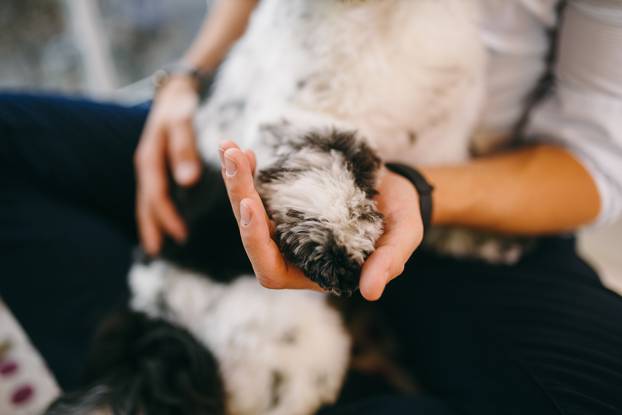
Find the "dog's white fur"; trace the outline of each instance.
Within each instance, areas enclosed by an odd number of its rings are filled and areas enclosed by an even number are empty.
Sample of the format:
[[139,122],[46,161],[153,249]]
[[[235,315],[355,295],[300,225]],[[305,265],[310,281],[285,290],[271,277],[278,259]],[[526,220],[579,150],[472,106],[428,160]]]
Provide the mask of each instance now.
[[[379,238],[382,228],[377,224],[370,222],[355,222],[351,220],[349,206],[367,206],[370,210],[375,206],[362,190],[356,186],[352,173],[341,167],[344,163],[343,156],[337,153],[327,154],[311,149],[304,149],[295,156],[287,160],[286,166],[305,168],[309,163],[318,167],[314,169],[308,169],[305,174],[292,178],[286,186],[279,184],[261,184],[261,192],[264,196],[264,201],[270,206],[281,206],[304,212],[310,217],[321,218],[336,229],[335,235],[337,242],[346,247],[350,255],[361,265],[364,261],[363,252],[372,252],[374,248],[373,242]],[[284,210],[273,209],[272,215],[277,224],[277,231],[282,224],[286,223],[286,219],[278,217]],[[314,228],[310,226],[306,237],[313,238]],[[295,225],[291,230],[291,237],[295,237],[298,233]],[[300,159],[304,159],[304,163],[297,163]],[[317,240],[321,239],[324,235],[318,235]],[[318,256],[323,253],[318,251]]]
[[[303,415],[312,413],[323,404],[333,402],[339,392],[349,361],[350,341],[337,310],[327,305],[325,296],[319,293],[302,291],[282,292],[265,289],[251,276],[242,277],[229,284],[220,284],[162,261],[157,261],[147,265],[134,265],[130,275],[130,285],[133,293],[132,308],[155,318],[160,318],[185,328],[210,349],[219,363],[227,394],[227,410],[232,415]],[[273,386],[279,390],[274,395]]]
[[[415,164],[457,163],[468,158],[469,138],[477,124],[484,94],[485,56],[477,28],[477,0],[262,0],[243,39],[236,45],[218,75],[212,95],[196,119],[201,153],[206,160],[218,164],[218,145],[223,140],[234,139],[242,146],[256,151],[260,170],[289,154],[292,142],[310,131],[353,130],[386,160]],[[254,280],[241,279],[227,286],[211,282],[160,261],[147,267],[136,265],[131,276],[134,308],[184,326],[213,351],[221,364],[233,414],[310,414],[336,398],[347,366],[349,342],[337,313],[329,308],[323,297],[313,293],[271,292],[260,288]],[[343,168],[344,161],[334,152],[320,154],[307,149],[286,162],[315,168],[283,186],[264,190],[274,217],[292,208],[329,223],[338,239],[348,246],[350,255],[371,250],[382,229],[378,222],[362,226],[352,219],[351,205],[365,208],[370,202]],[[287,381],[283,386],[282,401],[271,413],[269,388],[275,370],[281,371]],[[299,336],[295,346],[282,342],[292,330]],[[157,306],[164,300],[167,313]]]
[[[307,132],[333,129],[357,131],[357,138],[367,141],[382,159],[414,165],[459,163],[468,159],[470,139],[478,123],[484,97],[486,59],[478,28],[478,0],[376,0],[358,1],[318,0],[263,0],[255,13],[246,34],[229,56],[218,75],[210,98],[200,112],[196,122],[201,152],[206,159],[218,164],[218,144],[224,140],[234,139],[243,147],[256,150],[259,169],[269,167],[279,155],[291,153],[285,142],[298,139]],[[280,187],[261,192],[263,197],[279,199],[267,204],[271,215],[285,217],[286,211],[294,206],[308,217],[321,219],[332,227],[331,232],[337,239],[351,242],[345,246],[350,256],[360,264],[369,252],[364,246],[375,243],[382,230],[382,223],[352,225],[352,217],[361,206],[352,201],[362,195],[351,179],[336,177],[335,171],[344,170],[337,160],[333,168],[318,169],[295,182],[283,182]],[[265,131],[285,122],[295,131],[275,138]],[[309,166],[330,161],[307,160]],[[341,201],[344,197],[351,197],[349,204]]]
[[[264,154],[259,125],[275,123],[295,112],[292,123],[300,126],[329,127],[335,124],[349,126],[367,139],[384,159],[412,164],[456,163],[468,159],[469,139],[478,122],[484,95],[485,67],[485,52],[478,32],[476,0],[372,0],[353,2],[330,0],[263,0],[254,14],[246,35],[233,50],[218,76],[213,93],[197,120],[202,154],[216,162],[218,142],[234,138],[241,146],[256,149],[260,166],[269,164],[272,154]],[[227,108],[244,101],[244,111],[234,112],[235,120],[226,120]],[[411,143],[410,132],[417,135],[416,143]]]

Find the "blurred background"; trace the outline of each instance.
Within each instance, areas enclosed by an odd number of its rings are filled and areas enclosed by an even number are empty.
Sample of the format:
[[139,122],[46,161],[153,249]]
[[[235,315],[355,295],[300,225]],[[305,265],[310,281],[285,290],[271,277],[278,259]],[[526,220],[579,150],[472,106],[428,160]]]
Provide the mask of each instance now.
[[119,92],[144,92],[143,84],[134,84],[147,77],[165,64],[176,60],[188,47],[199,28],[206,11],[206,0],[0,0],[0,88],[46,89],[70,93],[87,93],[106,96]]

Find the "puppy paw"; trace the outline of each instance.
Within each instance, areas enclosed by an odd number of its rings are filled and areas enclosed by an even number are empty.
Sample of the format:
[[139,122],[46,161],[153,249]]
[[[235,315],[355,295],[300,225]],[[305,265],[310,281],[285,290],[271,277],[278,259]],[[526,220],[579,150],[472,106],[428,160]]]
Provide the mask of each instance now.
[[288,261],[302,269],[308,277],[325,289],[335,294],[344,296],[351,295],[358,287],[362,264],[373,251],[376,243],[383,231],[383,219],[374,202],[376,178],[380,165],[380,160],[366,143],[353,132],[347,132],[332,129],[324,131],[315,131],[290,141],[287,154],[282,155],[276,163],[258,173],[257,187],[263,199],[269,214],[276,225],[275,238],[283,254]]
[[277,224],[275,232],[275,238],[283,254],[288,261],[302,269],[305,275],[329,292],[341,296],[351,296],[358,287],[362,264],[367,257],[372,253],[377,236],[382,230],[382,216],[375,212],[368,212],[364,218],[354,218],[345,228],[325,218],[312,217],[303,212],[290,210],[285,215],[287,219]]

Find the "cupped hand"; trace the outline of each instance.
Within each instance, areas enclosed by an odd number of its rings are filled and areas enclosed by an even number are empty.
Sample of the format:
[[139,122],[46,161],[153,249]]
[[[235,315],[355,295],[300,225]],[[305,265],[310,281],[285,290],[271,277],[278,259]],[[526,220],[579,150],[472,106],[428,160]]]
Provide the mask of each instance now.
[[[319,286],[307,278],[299,268],[287,263],[272,237],[272,226],[260,197],[254,186],[255,159],[252,152],[241,150],[234,142],[225,142],[220,149],[223,175],[234,214],[237,220],[243,244],[259,282],[267,288],[280,289],[311,289],[322,291]],[[363,265],[360,283],[360,291],[364,298],[371,301],[378,300],[389,282],[401,274],[407,261],[421,242],[423,235],[423,227],[416,190],[408,180],[383,168],[379,182],[377,201],[379,211],[385,216],[385,232],[377,243],[376,250]]]
[[378,209],[384,216],[384,233],[377,242],[375,251],[367,259],[363,265],[360,283],[360,291],[367,300],[374,301],[381,297],[387,284],[403,273],[406,264],[411,256],[421,243],[423,238],[423,223],[419,206],[419,197],[417,191],[411,182],[401,176],[383,168],[380,175],[376,200]]
[[275,242],[272,238],[273,226],[269,219],[261,199],[254,186],[255,155],[250,151],[242,151],[234,142],[224,142],[220,148],[220,155],[222,167],[222,172],[233,211],[237,221],[243,245],[249,258],[258,281],[265,287],[275,289],[310,289],[322,291],[320,287],[305,276],[300,269],[288,263],[284,258]]
[[135,154],[135,167],[137,179],[137,189],[136,212],[140,236],[143,247],[150,254],[155,255],[160,250],[165,232],[179,242],[184,241],[187,236],[187,229],[170,198],[168,186],[168,171],[172,171],[175,181],[182,186],[190,186],[198,180],[201,170],[200,160],[198,155],[193,127],[193,118],[198,107],[199,98],[192,80],[180,77],[172,79],[162,88],[155,101]]

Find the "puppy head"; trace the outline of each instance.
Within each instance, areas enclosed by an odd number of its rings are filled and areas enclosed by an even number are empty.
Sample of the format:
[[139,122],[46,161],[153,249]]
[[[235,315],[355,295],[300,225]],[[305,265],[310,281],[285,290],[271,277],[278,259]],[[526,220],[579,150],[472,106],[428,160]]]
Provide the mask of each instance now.
[[357,289],[362,263],[372,253],[383,228],[382,216],[377,210],[374,198],[377,173],[381,165],[380,160],[371,148],[354,132],[332,129],[312,131],[289,141],[287,152],[268,168],[258,172],[257,187],[275,224],[275,238],[286,259],[303,270],[306,275],[325,289],[339,295],[350,295]]
[[45,415],[137,415],[141,414],[158,415],[191,414],[224,415],[226,411],[225,404],[225,392],[217,362],[214,356],[188,332],[161,320],[153,320],[140,313],[127,311],[114,314],[103,323],[96,336],[89,354],[84,377],[85,388],[62,395],[46,410]]

